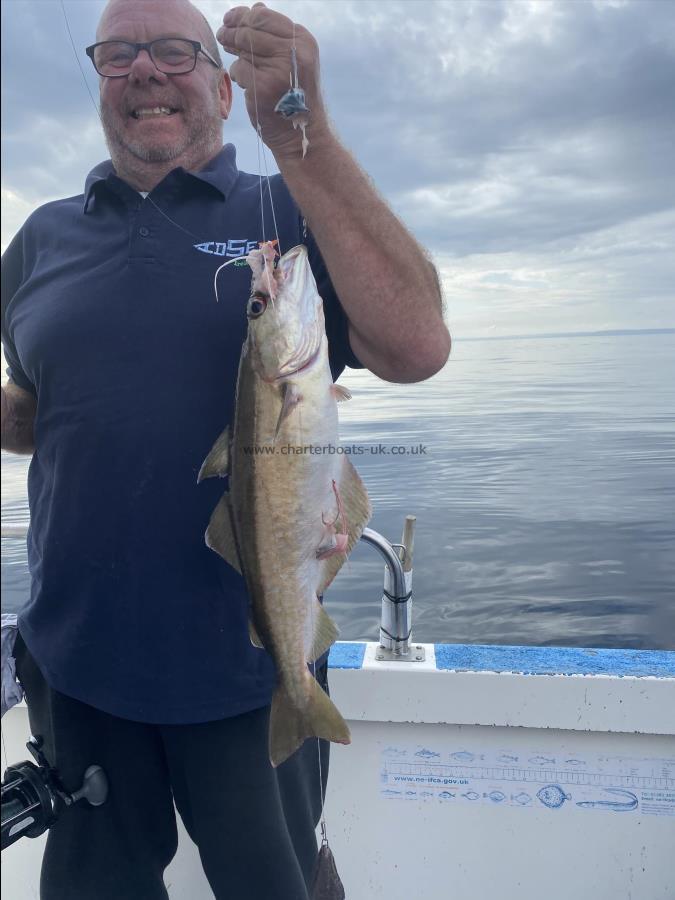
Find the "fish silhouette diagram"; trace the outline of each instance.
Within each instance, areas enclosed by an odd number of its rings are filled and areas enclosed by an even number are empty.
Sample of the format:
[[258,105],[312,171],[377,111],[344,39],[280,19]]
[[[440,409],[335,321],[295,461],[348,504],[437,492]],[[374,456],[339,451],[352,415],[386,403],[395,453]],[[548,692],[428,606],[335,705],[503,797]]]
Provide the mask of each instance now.
[[440,754],[434,751],[430,750],[426,748],[422,748],[414,754],[417,757],[428,759],[440,759]]
[[450,754],[451,757],[459,761],[464,762],[471,762],[478,758],[482,759],[483,757],[467,751],[458,751]]
[[546,786],[538,791],[536,796],[540,800],[542,804],[552,809],[561,808],[566,800],[571,800],[571,795],[565,792],[559,785],[552,784]]
[[613,788],[606,788],[605,793],[610,794],[618,799],[612,800],[594,800],[577,802],[576,805],[582,808],[594,808],[607,809],[618,812],[631,811],[637,808],[638,804],[638,799],[636,795],[630,791]]
[[[539,810],[565,810],[564,817],[591,810],[609,813],[630,813],[650,815],[672,815],[672,786],[675,781],[675,760],[580,754],[567,750],[549,754],[539,748],[520,751],[501,748],[494,750],[457,745],[446,748],[439,743],[419,744],[406,747],[385,743],[382,752],[380,779],[382,797],[387,787],[396,790],[402,782],[408,782],[407,788],[418,789],[414,800],[435,799],[451,806],[466,804]],[[398,754],[407,749],[407,755],[401,759]],[[651,792],[641,796],[641,789]]]
[[[614,799],[603,799],[579,801],[575,802],[577,807],[589,809],[593,808],[610,810],[618,812],[635,810],[638,805],[638,797],[630,791],[614,788],[605,788],[605,794],[610,794]],[[537,792],[537,797],[547,808],[556,809],[562,807],[565,801],[573,799],[571,794],[567,793],[558,785],[551,784],[546,786]]]

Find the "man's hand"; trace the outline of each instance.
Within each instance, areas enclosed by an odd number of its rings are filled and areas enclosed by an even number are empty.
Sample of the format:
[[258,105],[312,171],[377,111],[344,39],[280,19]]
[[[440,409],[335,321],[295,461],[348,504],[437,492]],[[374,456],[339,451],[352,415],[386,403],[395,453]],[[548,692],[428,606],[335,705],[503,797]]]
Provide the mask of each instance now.
[[292,50],[295,35],[299,85],[305,92],[306,104],[309,109],[309,124],[307,131],[311,154],[312,148],[329,129],[320,90],[319,51],[317,42],[308,31],[285,16],[268,8],[261,1],[250,8],[242,6],[231,9],[224,17],[224,23],[217,33],[217,38],[227,52],[239,57],[229,70],[232,80],[245,90],[246,109],[255,128],[259,122],[263,141],[272,151],[277,161],[302,156],[301,133],[293,127],[292,121],[274,112],[274,107],[291,86]]
[[6,386],[1,388],[1,441],[2,449],[11,452],[21,454],[32,454],[34,450],[33,428],[37,405],[35,396],[10,381]]
[[444,323],[438,275],[425,252],[391,211],[328,124],[320,90],[318,43],[303,26],[294,25],[299,86],[304,90],[309,117],[307,158],[303,158],[300,132],[273,109],[290,86],[294,26],[291,20],[257,2],[251,9],[241,6],[229,11],[217,36],[225,50],[240,57],[230,69],[231,78],[246,90],[247,111],[255,127],[256,106],[263,139],[271,149],[287,187],[313,233],[349,323],[349,340],[360,362],[385,381],[410,382],[429,378],[445,364],[450,350],[450,336]]

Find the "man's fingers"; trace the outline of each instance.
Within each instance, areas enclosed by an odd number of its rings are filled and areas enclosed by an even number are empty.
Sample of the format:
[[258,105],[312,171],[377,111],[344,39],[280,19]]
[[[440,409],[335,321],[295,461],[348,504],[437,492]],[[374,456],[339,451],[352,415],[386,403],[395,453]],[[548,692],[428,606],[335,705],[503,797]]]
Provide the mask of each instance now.
[[253,87],[253,66],[249,58],[240,57],[229,69],[229,73],[232,81],[245,90]]
[[244,52],[251,53],[251,49],[255,56],[270,57],[285,55],[290,61],[290,51],[292,39],[285,40],[249,26],[241,26],[234,28],[223,26],[217,31],[217,38],[225,50],[234,55],[239,55]]
[[[252,56],[250,52],[242,51],[236,54],[238,58],[252,64],[256,59],[255,52]],[[231,68],[237,63],[235,61]]]
[[232,28],[249,27],[282,38],[292,39],[295,30],[300,30],[300,26],[295,26],[292,20],[284,15],[268,8],[263,3],[259,3],[250,8],[243,6],[233,8],[226,13],[223,20],[223,25],[217,34],[221,33],[222,28]]

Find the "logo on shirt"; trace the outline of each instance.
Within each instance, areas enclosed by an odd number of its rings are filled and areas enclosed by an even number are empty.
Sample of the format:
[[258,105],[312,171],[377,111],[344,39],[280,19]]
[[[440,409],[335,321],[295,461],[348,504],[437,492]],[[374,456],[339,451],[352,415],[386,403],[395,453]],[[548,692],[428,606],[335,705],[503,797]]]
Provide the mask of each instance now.
[[254,241],[243,239],[231,239],[226,241],[213,241],[200,243],[193,245],[195,249],[203,253],[220,257],[233,258],[242,258],[243,261],[250,251],[258,247],[258,241]]

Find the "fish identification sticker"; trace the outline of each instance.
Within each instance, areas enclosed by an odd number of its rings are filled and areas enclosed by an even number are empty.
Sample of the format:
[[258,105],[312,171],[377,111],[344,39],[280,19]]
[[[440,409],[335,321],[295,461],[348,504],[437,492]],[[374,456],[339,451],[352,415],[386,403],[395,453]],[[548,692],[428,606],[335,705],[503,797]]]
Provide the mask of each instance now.
[[559,754],[529,750],[482,751],[475,747],[398,746],[386,745],[381,749],[380,794],[384,799],[426,801],[455,805],[474,804],[546,810],[556,814],[607,812],[675,817],[675,758],[627,758],[564,752]]

